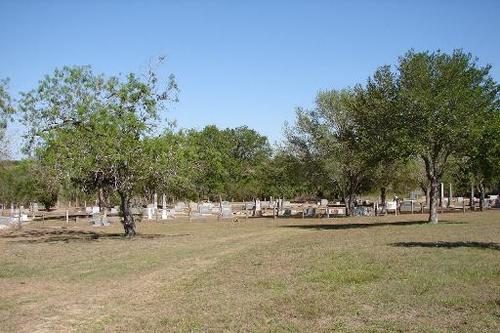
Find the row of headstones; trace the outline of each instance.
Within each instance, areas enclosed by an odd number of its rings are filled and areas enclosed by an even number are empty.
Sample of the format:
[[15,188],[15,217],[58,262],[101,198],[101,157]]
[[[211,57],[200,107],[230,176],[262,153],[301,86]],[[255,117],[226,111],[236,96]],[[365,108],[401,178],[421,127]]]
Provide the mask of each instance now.
[[[187,204],[183,202],[177,202],[173,208],[166,208],[159,209],[153,204],[148,205],[142,212],[143,217],[149,220],[159,219],[164,220],[175,218],[177,214],[183,215],[188,214],[192,217],[204,217],[216,215],[223,218],[231,218],[234,213],[230,202],[225,201],[215,204],[211,202],[205,202],[201,203],[191,202]],[[252,202],[245,202],[243,208],[247,211],[260,212],[265,209],[278,208],[278,214],[284,216],[290,216],[301,212],[305,217],[312,217],[316,216],[316,208],[312,207],[308,207],[301,211],[294,210],[291,202],[280,198],[275,200],[263,201],[257,199]],[[408,200],[396,201],[387,201],[385,206],[379,208],[379,213],[394,213],[398,210],[401,212],[413,212],[417,210],[416,201],[413,197]],[[319,206],[326,207],[328,215],[339,216],[346,215],[346,211],[345,207],[327,207],[329,203],[327,199],[322,199],[316,203]],[[376,211],[374,207],[362,206],[356,206],[354,210],[353,214],[357,216],[368,216],[375,215]],[[95,214],[99,212],[99,207],[87,207],[86,211]],[[457,197],[457,203],[461,204],[465,201],[463,197]],[[117,208],[111,208],[111,214],[117,213]],[[140,214],[140,211],[133,209],[133,214]],[[494,200],[499,200],[497,196],[492,196]],[[102,216],[98,223],[102,224]],[[340,201],[334,204],[340,205]],[[446,201],[449,198],[442,198]]]
[[175,215],[184,215],[188,214],[192,217],[201,217],[217,215],[223,218],[231,218],[233,214],[231,203],[224,201],[218,204],[215,204],[211,202],[206,202],[200,203],[190,202],[188,205],[183,202],[179,202],[172,208],[166,208],[158,209],[152,204],[148,205],[148,207],[144,208],[142,213],[143,217],[149,220],[159,219],[164,220],[177,217]]
[[12,205],[8,212],[8,216],[4,216],[4,208],[0,209],[0,229],[7,229],[11,227],[16,225],[18,226],[31,220],[29,217],[29,211],[22,206],[16,208]]
[[25,206],[19,206],[17,209],[12,203],[10,208],[5,208],[4,204],[0,209],[0,229],[8,228],[10,225],[29,222],[31,220],[29,216],[30,210],[23,207]]

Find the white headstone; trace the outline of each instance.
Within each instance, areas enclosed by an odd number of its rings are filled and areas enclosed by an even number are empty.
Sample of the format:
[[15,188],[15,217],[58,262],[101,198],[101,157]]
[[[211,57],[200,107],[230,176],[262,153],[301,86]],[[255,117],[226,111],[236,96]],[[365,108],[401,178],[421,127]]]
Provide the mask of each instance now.
[[395,201],[387,201],[386,204],[386,210],[389,211],[396,211],[397,207],[397,202]]

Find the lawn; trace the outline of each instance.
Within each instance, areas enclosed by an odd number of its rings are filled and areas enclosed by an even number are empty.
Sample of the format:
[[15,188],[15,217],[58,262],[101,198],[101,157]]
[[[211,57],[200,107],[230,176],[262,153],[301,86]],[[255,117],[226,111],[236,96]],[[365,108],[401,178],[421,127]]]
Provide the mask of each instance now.
[[144,222],[138,225],[139,235],[133,240],[121,239],[121,226],[95,228],[82,221],[67,224],[63,221],[35,222],[18,231],[3,232],[0,236],[0,332],[352,332],[500,332],[500,211],[489,212],[444,214],[439,225],[426,225],[424,214],[371,218],[319,219],[262,219],[236,222],[196,221],[178,220],[161,224]]

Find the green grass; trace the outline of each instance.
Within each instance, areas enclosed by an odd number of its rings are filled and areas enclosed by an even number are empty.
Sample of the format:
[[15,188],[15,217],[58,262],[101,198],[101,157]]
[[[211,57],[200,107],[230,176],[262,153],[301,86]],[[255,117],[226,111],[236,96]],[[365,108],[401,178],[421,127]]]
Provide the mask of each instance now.
[[129,240],[120,238],[121,227],[117,224],[107,228],[91,228],[81,220],[78,225],[59,222],[33,223],[21,230],[0,234],[0,332],[406,332],[500,332],[500,212],[451,214],[442,216],[443,223],[432,225],[417,222],[426,218],[421,214],[373,218],[321,220],[315,219],[263,219],[244,222],[188,221],[184,220],[161,224],[145,223],[138,225],[139,237]]

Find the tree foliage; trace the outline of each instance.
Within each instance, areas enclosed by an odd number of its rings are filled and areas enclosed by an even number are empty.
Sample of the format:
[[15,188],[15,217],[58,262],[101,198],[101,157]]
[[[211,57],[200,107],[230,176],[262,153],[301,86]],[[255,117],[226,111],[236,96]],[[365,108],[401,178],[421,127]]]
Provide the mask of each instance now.
[[90,67],[65,67],[40,81],[37,88],[22,95],[20,106],[24,122],[29,129],[27,150],[34,150],[41,163],[57,175],[62,182],[70,182],[85,191],[113,189],[119,195],[125,233],[131,235],[135,234],[133,217],[130,210],[130,201],[133,195],[140,190],[139,186],[146,176],[144,165],[150,162],[145,155],[146,146],[144,142],[145,137],[152,132],[166,108],[167,102],[172,100],[171,93],[177,89],[172,76],[165,86],[161,86],[156,73],[151,70],[144,76],[130,74],[124,77],[106,77],[101,74],[94,74]]
[[355,96],[352,90],[333,91],[321,91],[316,98],[316,106],[313,110],[297,109],[297,119],[294,127],[288,129],[287,138],[290,149],[296,157],[302,160],[308,166],[305,177],[320,182],[316,185],[321,188],[334,188],[334,193],[340,196],[350,210],[353,208],[353,203],[356,195],[369,186],[372,169],[363,141],[358,134],[355,115],[353,108]]

